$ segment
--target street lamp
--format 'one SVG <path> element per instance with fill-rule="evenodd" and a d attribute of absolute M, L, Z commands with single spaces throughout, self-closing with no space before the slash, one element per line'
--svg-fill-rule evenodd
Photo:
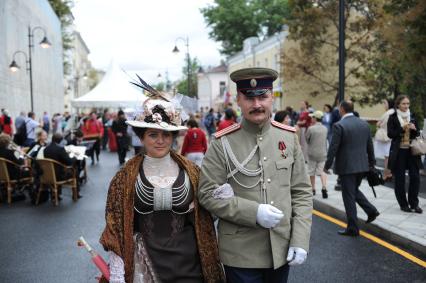
<path fill-rule="evenodd" d="M 190 64 L 189 45 L 189 38 L 187 37 L 185 38 L 179 37 L 175 39 L 175 45 L 172 51 L 175 54 L 180 52 L 180 51 L 177 46 L 177 41 L 179 40 L 183 41 L 186 46 L 187 50 L 186 52 L 187 60 L 187 81 L 188 97 L 190 93 L 191 79 L 190 68 Z M 194 95 L 197 97 L 197 94 Z"/>
<path fill-rule="evenodd" d="M 38 44 L 44 49 L 50 48 L 52 44 L 51 44 L 47 38 L 45 29 L 39 26 L 34 27 L 32 30 L 30 26 L 28 28 L 28 57 L 26 52 L 20 50 L 16 51 L 13 55 L 11 64 L 9 65 L 9 69 L 13 72 L 17 72 L 20 68 L 16 62 L 15 58 L 17 54 L 24 54 L 25 58 L 26 65 L 26 69 L 29 74 L 30 78 L 30 87 L 31 107 L 31 111 L 34 111 L 33 96 L 33 92 L 32 69 L 32 50 L 34 47 L 34 32 L 37 30 L 41 30 L 44 35 L 42 41 Z"/>
<path fill-rule="evenodd" d="M 345 95 L 345 0 L 339 0 L 339 85 L 338 89 L 339 91 L 338 95 L 339 97 L 339 102 L 343 102 Z"/>

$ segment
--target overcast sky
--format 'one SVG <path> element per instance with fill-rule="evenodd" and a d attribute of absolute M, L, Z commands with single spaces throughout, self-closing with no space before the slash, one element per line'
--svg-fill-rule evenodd
<path fill-rule="evenodd" d="M 185 60 L 186 46 L 182 40 L 177 41 L 177 45 L 181 52 L 177 54 L 171 52 L 175 44 L 175 39 L 179 37 L 189 38 L 189 49 L 191 57 L 197 57 L 203 66 L 212 66 L 219 65 L 221 57 L 218 50 L 220 45 L 207 37 L 209 30 L 199 9 L 206 6 L 214 1 L 202 0 L 119 0 L 77 0 L 72 11 L 74 16 L 76 29 L 80 32 L 90 51 L 89 58 L 95 68 L 106 70 L 113 57 L 123 68 L 131 73 L 136 71 L 150 83 L 154 84 L 163 79 L 157 78 L 158 72 L 162 74 L 164 80 L 166 70 L 168 70 L 170 80 L 179 79 L 182 75 L 181 71 Z"/>

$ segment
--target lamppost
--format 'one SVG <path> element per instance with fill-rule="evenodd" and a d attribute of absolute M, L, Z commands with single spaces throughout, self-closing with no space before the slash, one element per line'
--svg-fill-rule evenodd
<path fill-rule="evenodd" d="M 47 38 L 45 29 L 39 26 L 34 27 L 32 30 L 30 26 L 28 26 L 28 57 L 25 52 L 20 50 L 16 51 L 13 55 L 11 64 L 9 65 L 9 69 L 13 72 L 17 72 L 20 68 L 18 64 L 17 64 L 15 60 L 15 56 L 18 54 L 25 54 L 26 69 L 28 73 L 29 71 L 30 86 L 31 108 L 32 113 L 34 111 L 33 98 L 33 92 L 32 69 L 32 50 L 34 47 L 34 31 L 39 30 L 43 31 L 44 36 L 41 42 L 39 43 L 42 48 L 46 49 L 52 46 L 51 45 L 51 44 Z"/>
<path fill-rule="evenodd" d="M 345 95 L 345 0 L 339 0 L 339 88 L 338 86 L 339 94 L 339 102 L 343 102 Z"/>
<path fill-rule="evenodd" d="M 179 37 L 175 39 L 175 46 L 172 51 L 174 53 L 179 53 L 180 51 L 177 46 L 177 41 L 179 40 L 183 41 L 186 46 L 187 50 L 186 54 L 187 58 L 187 82 L 188 96 L 190 95 L 191 77 L 190 69 L 191 69 L 190 63 L 189 44 L 189 39 L 188 37 L 184 38 L 183 37 Z M 195 94 L 195 97 L 197 97 L 197 94 Z"/>

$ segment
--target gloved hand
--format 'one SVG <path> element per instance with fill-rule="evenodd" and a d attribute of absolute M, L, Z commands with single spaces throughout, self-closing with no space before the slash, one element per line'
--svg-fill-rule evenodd
<path fill-rule="evenodd" d="M 288 265 L 290 266 L 294 266 L 303 264 L 306 260 L 307 256 L 307 252 L 304 249 L 296 247 L 290 247 L 288 251 L 287 260 L 289 262 Z"/>
<path fill-rule="evenodd" d="M 258 207 L 256 219 L 257 223 L 261 226 L 265 228 L 272 228 L 276 226 L 280 221 L 283 217 L 284 215 L 282 211 L 271 205 L 267 204 L 260 204 Z"/>

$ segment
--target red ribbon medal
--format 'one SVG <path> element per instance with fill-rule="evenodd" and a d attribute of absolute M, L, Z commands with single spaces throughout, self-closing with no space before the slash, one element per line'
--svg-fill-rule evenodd
<path fill-rule="evenodd" d="M 285 153 L 286 147 L 285 143 L 283 142 L 285 141 L 279 141 L 278 146 L 279 150 L 281 151 L 281 155 L 285 158 L 287 158 L 287 154 Z"/>

